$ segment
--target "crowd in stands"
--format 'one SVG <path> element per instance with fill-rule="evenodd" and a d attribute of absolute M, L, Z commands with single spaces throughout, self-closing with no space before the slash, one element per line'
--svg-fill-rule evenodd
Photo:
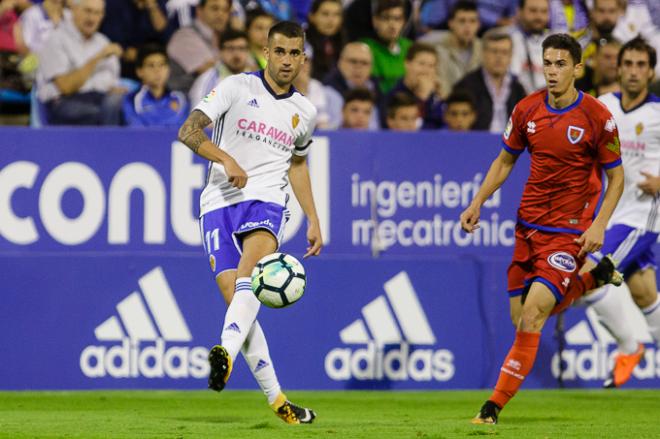
<path fill-rule="evenodd" d="M 392 130 L 405 131 L 446 129 L 458 131 L 481 130 L 502 133 L 513 108 L 524 96 L 544 87 L 541 42 L 551 33 L 568 32 L 583 45 L 584 75 L 576 82 L 579 89 L 596 96 L 617 90 L 617 52 L 621 45 L 639 34 L 660 51 L 660 0 L 0 0 L 0 122 L 37 125 L 109 125 L 179 127 L 193 107 L 221 80 L 231 75 L 265 68 L 263 52 L 270 26 L 281 20 L 299 21 L 306 28 L 305 64 L 294 84 L 318 108 L 318 129 Z M 651 87 L 660 90 L 660 80 Z"/>

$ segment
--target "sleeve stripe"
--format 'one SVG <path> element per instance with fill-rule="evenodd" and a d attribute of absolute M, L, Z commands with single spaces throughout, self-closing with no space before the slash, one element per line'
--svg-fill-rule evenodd
<path fill-rule="evenodd" d="M 618 159 L 614 161 L 609 163 L 601 164 L 602 168 L 607 170 L 618 166 L 622 164 L 622 160 L 623 159 L 619 158 Z"/>
<path fill-rule="evenodd" d="M 514 149 L 509 146 L 503 141 L 502 142 L 502 148 L 511 154 L 516 155 L 522 154 L 521 153 L 525 150 L 520 150 Z"/>
<path fill-rule="evenodd" d="M 295 150 L 299 152 L 301 152 L 305 150 L 311 145 L 312 141 L 313 140 L 309 140 L 304 146 L 295 146 Z"/>

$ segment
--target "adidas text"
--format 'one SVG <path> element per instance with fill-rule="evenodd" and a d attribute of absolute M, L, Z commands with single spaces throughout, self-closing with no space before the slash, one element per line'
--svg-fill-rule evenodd
<path fill-rule="evenodd" d="M 152 344 L 145 344 L 133 343 L 126 337 L 120 345 L 108 347 L 101 345 L 93 345 L 85 347 L 80 357 L 80 367 L 85 376 L 92 378 L 96 378 L 108 376 L 115 378 L 134 378 L 138 377 L 155 378 L 167 377 L 172 378 L 205 378 L 209 373 L 209 366 L 207 361 L 208 349 L 201 347 L 173 346 L 165 350 L 165 343 L 162 339 L 158 339 Z"/>
<path fill-rule="evenodd" d="M 613 362 L 615 351 L 598 343 L 594 343 L 588 349 L 567 349 L 562 352 L 563 368 L 562 378 L 567 381 L 582 380 L 588 381 L 593 380 L 601 381 L 607 378 Z M 656 351 L 653 347 L 647 347 L 644 360 L 635 369 L 633 373 L 634 377 L 641 380 L 648 379 L 652 379 L 660 377 L 660 351 Z M 559 374 L 559 356 L 556 352 L 552 358 L 552 375 L 556 378 Z"/>
<path fill-rule="evenodd" d="M 455 375 L 454 357 L 451 351 L 444 349 L 435 350 L 429 349 L 411 349 L 409 344 L 404 342 L 392 349 L 384 350 L 376 348 L 375 343 L 368 343 L 365 349 L 335 348 L 326 355 L 325 362 L 326 373 L 332 380 L 339 381 L 352 379 L 363 380 L 377 380 L 386 379 L 394 381 L 412 380 L 417 381 L 448 381 Z"/>

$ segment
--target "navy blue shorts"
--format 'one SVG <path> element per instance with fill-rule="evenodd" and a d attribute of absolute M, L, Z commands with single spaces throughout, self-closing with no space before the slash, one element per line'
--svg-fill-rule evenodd
<path fill-rule="evenodd" d="M 284 231 L 284 226 L 288 217 L 288 212 L 284 207 L 277 204 L 255 200 L 251 200 L 211 211 L 201 217 L 200 222 L 204 247 L 209 259 L 211 269 L 215 276 L 225 271 L 237 268 L 242 252 L 242 236 L 249 232 L 260 229 L 270 232 L 276 239 L 279 248 Z"/>

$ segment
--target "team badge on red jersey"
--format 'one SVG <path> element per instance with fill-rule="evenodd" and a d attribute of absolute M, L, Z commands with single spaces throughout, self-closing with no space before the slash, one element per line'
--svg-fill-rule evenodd
<path fill-rule="evenodd" d="M 573 144 L 575 144 L 579 142 L 582 138 L 584 133 L 584 129 L 582 128 L 571 125 L 569 125 L 567 131 L 567 137 L 569 141 Z"/>

